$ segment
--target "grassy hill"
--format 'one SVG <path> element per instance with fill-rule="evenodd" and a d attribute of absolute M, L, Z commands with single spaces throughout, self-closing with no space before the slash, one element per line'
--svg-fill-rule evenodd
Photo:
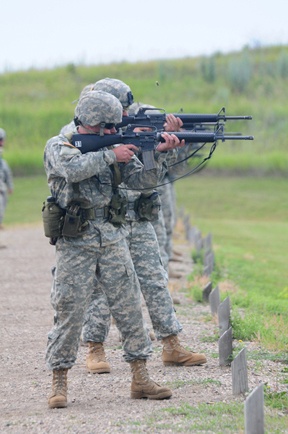
<path fill-rule="evenodd" d="M 286 175 L 288 158 L 286 148 L 288 129 L 287 117 L 288 77 L 288 46 L 251 49 L 247 47 L 241 51 L 224 55 L 218 52 L 212 56 L 134 63 L 118 63 L 107 65 L 85 67 L 71 64 L 56 69 L 6 73 L 0 75 L 0 126 L 6 130 L 7 136 L 5 155 L 15 174 L 30 174 L 43 173 L 42 155 L 47 138 L 57 134 L 61 127 L 72 119 L 76 100 L 84 86 L 107 76 L 121 79 L 131 86 L 136 101 L 142 101 L 164 109 L 168 112 L 177 112 L 181 110 L 187 113 L 216 113 L 225 105 L 227 115 L 253 115 L 253 121 L 229 121 L 226 125 L 226 132 L 238 132 L 256 136 L 253 142 L 230 142 L 220 143 L 209 165 L 211 169 L 238 173 L 251 172 Z"/>
<path fill-rule="evenodd" d="M 227 122 L 227 130 L 256 136 L 253 142 L 219 143 L 213 157 L 203 171 L 175 182 L 177 203 L 191 218 L 191 222 L 205 235 L 212 232 L 216 266 L 211 278 L 213 285 L 221 287 L 221 297 L 231 296 L 233 311 L 234 354 L 249 340 L 257 340 L 257 347 L 248 357 L 257 361 L 259 368 L 271 359 L 283 364 L 282 374 L 287 376 L 287 314 L 288 296 L 286 259 L 288 238 L 286 177 L 288 158 L 286 148 L 288 129 L 287 115 L 288 79 L 288 47 L 271 47 L 271 48 L 247 49 L 226 55 L 218 53 L 213 56 L 130 64 L 126 63 L 87 67 L 72 65 L 49 70 L 0 74 L 0 125 L 8 134 L 5 156 L 16 175 L 25 175 L 15 178 L 15 191 L 10 198 L 4 222 L 5 226 L 40 223 L 42 204 L 48 194 L 47 183 L 43 168 L 43 150 L 47 139 L 59 132 L 60 128 L 72 119 L 76 100 L 84 86 L 107 76 L 121 79 L 131 86 L 136 100 L 164 108 L 169 112 L 216 113 L 225 105 L 227 115 L 253 115 L 253 121 Z M 280 416 L 287 415 L 287 394 L 278 393 L 277 382 L 288 382 L 283 377 L 275 379 L 276 391 L 266 384 L 265 406 L 270 401 L 269 417 L 282 422 Z M 196 301 L 198 293 L 202 295 L 201 264 L 195 264 L 189 295 Z M 229 177 L 213 176 L 214 172 L 225 174 L 250 175 Z M 239 414 L 229 403 L 229 414 Z M 223 409 L 214 410 L 223 419 Z M 207 339 L 203 329 L 203 342 Z M 212 316 L 206 321 L 215 321 Z"/>

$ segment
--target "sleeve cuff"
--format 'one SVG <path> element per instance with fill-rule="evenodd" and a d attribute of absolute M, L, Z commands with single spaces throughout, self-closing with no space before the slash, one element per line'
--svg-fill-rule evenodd
<path fill-rule="evenodd" d="M 104 159 L 107 163 L 109 165 L 114 164 L 112 163 L 116 162 L 116 157 L 115 153 L 111 150 L 108 150 L 103 152 L 103 157 Z"/>

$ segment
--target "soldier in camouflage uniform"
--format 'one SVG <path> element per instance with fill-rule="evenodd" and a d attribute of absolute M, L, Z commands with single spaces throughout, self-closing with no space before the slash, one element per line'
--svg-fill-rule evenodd
<path fill-rule="evenodd" d="M 60 235 L 53 239 L 56 249 L 56 265 L 51 296 L 51 303 L 55 312 L 53 329 L 49 332 L 46 354 L 47 365 L 53 372 L 52 392 L 47 403 L 50 408 L 67 407 L 67 371 L 75 364 L 85 311 L 94 296 L 95 280 L 101 280 L 101 287 L 105 292 L 110 310 L 123 337 L 124 360 L 130 363 L 132 372 L 131 397 L 137 399 L 145 397 L 151 399 L 160 399 L 169 398 L 172 394 L 170 389 L 158 385 L 150 379 L 146 367 L 146 361 L 151 353 L 151 342 L 143 326 L 143 322 L 140 293 L 134 268 L 126 241 L 127 231 L 124 226 L 113 222 L 113 187 L 115 174 L 119 173 L 127 186 L 131 188 L 152 188 L 158 181 L 165 166 L 165 152 L 180 145 L 179 138 L 162 133 L 165 143 L 158 144 L 155 153 L 156 168 L 147 172 L 134 154 L 138 149 L 133 145 L 120 145 L 109 150 L 105 148 L 100 151 L 83 154 L 69 142 L 69 138 L 62 135 L 53 137 L 47 141 L 44 152 L 44 164 L 50 190 L 54 203 L 49 199 L 43 208 L 43 215 L 47 216 L 57 206 L 61 216 L 57 224 L 53 220 L 53 228 L 59 227 Z M 122 107 L 118 99 L 106 92 L 90 91 L 79 100 L 75 110 L 75 120 L 79 134 L 110 134 L 115 132 L 114 124 L 122 121 Z"/>
<path fill-rule="evenodd" d="M 155 190 L 147 191 L 135 190 L 122 183 L 118 188 L 122 196 L 127 198 L 126 228 L 129 233 L 127 239 L 130 252 L 135 269 L 157 339 L 163 342 L 162 360 L 165 365 L 191 366 L 206 363 L 206 357 L 202 354 L 193 353 L 185 349 L 179 342 L 178 335 L 181 331 L 182 327 L 176 316 L 171 297 L 167 286 L 168 280 L 168 275 L 162 263 L 156 234 L 151 222 L 157 216 L 160 206 L 158 195 Z M 98 291 L 98 297 L 91 302 L 86 314 L 82 332 L 82 338 L 84 342 L 88 342 L 88 353 L 86 363 L 88 370 L 93 373 L 101 373 L 110 372 L 110 366 L 106 359 L 103 344 L 108 334 L 110 325 L 110 313 L 105 294 Z M 129 86 L 119 80 L 107 78 L 95 83 L 94 89 L 110 92 L 119 99 L 122 104 L 124 116 L 127 109 L 127 102 L 131 91 Z"/>
<path fill-rule="evenodd" d="M 157 188 L 157 191 L 161 199 L 161 209 L 158 219 L 154 219 L 152 223 L 157 236 L 162 259 L 164 267 L 171 277 L 173 276 L 172 272 L 169 268 L 169 261 L 171 261 L 173 257 L 173 234 L 176 221 L 176 204 L 175 191 L 173 181 L 184 174 L 187 168 L 187 161 L 185 160 L 191 152 L 191 145 L 186 143 L 185 147 L 177 149 L 177 156 L 175 161 L 171 162 L 163 180 Z M 167 118 L 169 122 L 166 122 L 165 131 L 180 131 L 183 124 L 180 118 L 173 118 L 168 113 Z M 129 109 L 129 115 L 136 115 L 140 108 L 147 108 L 146 114 L 149 114 L 149 108 L 155 109 L 155 107 L 147 104 L 139 103 L 134 103 Z M 157 110 L 153 110 L 153 113 L 157 113 Z"/>
<path fill-rule="evenodd" d="M 164 185 L 158 187 L 158 191 L 161 198 L 162 211 L 166 236 L 166 241 L 164 247 L 166 254 L 168 258 L 168 268 L 169 266 L 169 262 L 172 258 L 173 246 L 173 233 L 175 224 L 175 220 L 176 216 L 175 211 L 173 200 L 173 185 L 170 180 L 168 172 L 163 181 Z M 165 238 L 165 234 L 163 237 Z M 168 270 L 169 273 L 169 267 Z"/>
<path fill-rule="evenodd" d="M 3 229 L 2 223 L 3 221 L 5 211 L 7 204 L 8 194 L 13 194 L 13 179 L 12 172 L 8 164 L 2 157 L 3 150 L 6 137 L 6 133 L 4 129 L 0 128 L 0 229 Z"/>
<path fill-rule="evenodd" d="M 161 203 L 157 219 L 153 219 L 152 224 L 156 233 L 157 239 L 159 246 L 160 253 L 163 266 L 168 274 L 169 268 L 169 257 L 167 227 L 167 213 L 165 214 L 166 220 L 164 217 L 164 213 L 163 211 L 170 207 L 170 205 L 164 206 L 164 200 L 169 200 L 166 197 L 165 199 L 161 197 L 166 191 L 170 191 L 170 188 L 167 184 L 166 186 L 168 174 L 166 173 L 164 178 L 161 184 L 166 184 L 157 186 L 157 191 L 159 195 Z M 154 109 L 155 107 L 150 105 L 136 102 L 135 102 L 129 107 L 128 114 L 129 116 L 133 116 L 137 114 L 138 110 L 142 107 L 147 109 L 152 108 Z M 178 122 L 176 126 L 175 125 L 175 121 L 171 124 L 171 128 L 176 127 L 178 128 Z M 157 110 L 153 110 L 153 113 L 157 113 Z M 149 109 L 147 112 L 149 115 Z"/>

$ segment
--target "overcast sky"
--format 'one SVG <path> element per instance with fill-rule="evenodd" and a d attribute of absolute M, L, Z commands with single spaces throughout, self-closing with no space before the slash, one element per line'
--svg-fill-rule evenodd
<path fill-rule="evenodd" d="M 217 51 L 224 53 L 235 50 L 240 50 L 246 45 L 253 47 L 260 45 L 288 45 L 288 0 L 208 0 L 204 1 L 186 0 L 122 0 L 76 0 L 2 0 L 0 8 L 1 24 L 0 51 L 0 72 L 37 68 L 51 68 L 69 63 L 88 65 L 124 61 L 130 62 L 212 54 Z"/>

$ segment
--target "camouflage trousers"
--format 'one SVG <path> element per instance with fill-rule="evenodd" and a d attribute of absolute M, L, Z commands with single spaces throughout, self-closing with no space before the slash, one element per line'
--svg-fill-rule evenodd
<path fill-rule="evenodd" d="M 158 188 L 158 191 L 161 197 L 161 207 L 163 215 L 166 232 L 166 238 L 164 248 L 169 259 L 168 260 L 172 257 L 173 243 L 173 235 L 174 227 L 176 222 L 175 201 L 175 192 L 173 183 L 169 183 Z"/>
<path fill-rule="evenodd" d="M 140 292 L 138 283 L 126 240 L 123 239 L 105 247 L 100 247 L 95 241 L 95 233 L 75 238 L 60 238 L 56 245 L 56 265 L 51 293 L 51 304 L 55 311 L 53 328 L 49 333 L 46 354 L 47 365 L 50 369 L 71 368 L 76 360 L 84 317 L 86 311 L 90 302 L 93 303 L 98 294 L 104 294 L 109 310 L 114 318 L 123 338 L 124 359 L 128 362 L 137 359 L 147 359 L 152 353 L 151 342 L 143 325 L 143 321 Z M 100 287 L 94 283 L 101 280 Z"/>
<path fill-rule="evenodd" d="M 0 225 L 3 222 L 4 216 L 5 211 L 7 203 L 7 197 L 6 193 L 0 191 Z"/>
<path fill-rule="evenodd" d="M 145 300 L 146 304 L 156 337 L 160 340 L 172 334 L 176 335 L 183 329 L 176 316 L 171 297 L 167 286 L 168 278 L 167 273 L 162 264 L 156 235 L 153 226 L 147 220 L 142 222 L 133 222 L 126 224 L 130 234 L 127 238 L 128 245 L 143 296 Z M 103 342 L 108 335 L 110 324 L 110 319 L 109 306 L 103 291 L 99 290 L 94 294 L 98 294 L 98 298 L 95 298 L 90 304 L 85 316 L 83 326 L 82 337 L 83 341 Z"/>
<path fill-rule="evenodd" d="M 156 234 L 160 252 L 162 263 L 166 271 L 168 272 L 169 258 L 167 250 L 167 236 L 165 222 L 162 209 L 161 208 L 158 214 L 158 219 L 154 220 L 151 222 L 154 228 Z"/>

